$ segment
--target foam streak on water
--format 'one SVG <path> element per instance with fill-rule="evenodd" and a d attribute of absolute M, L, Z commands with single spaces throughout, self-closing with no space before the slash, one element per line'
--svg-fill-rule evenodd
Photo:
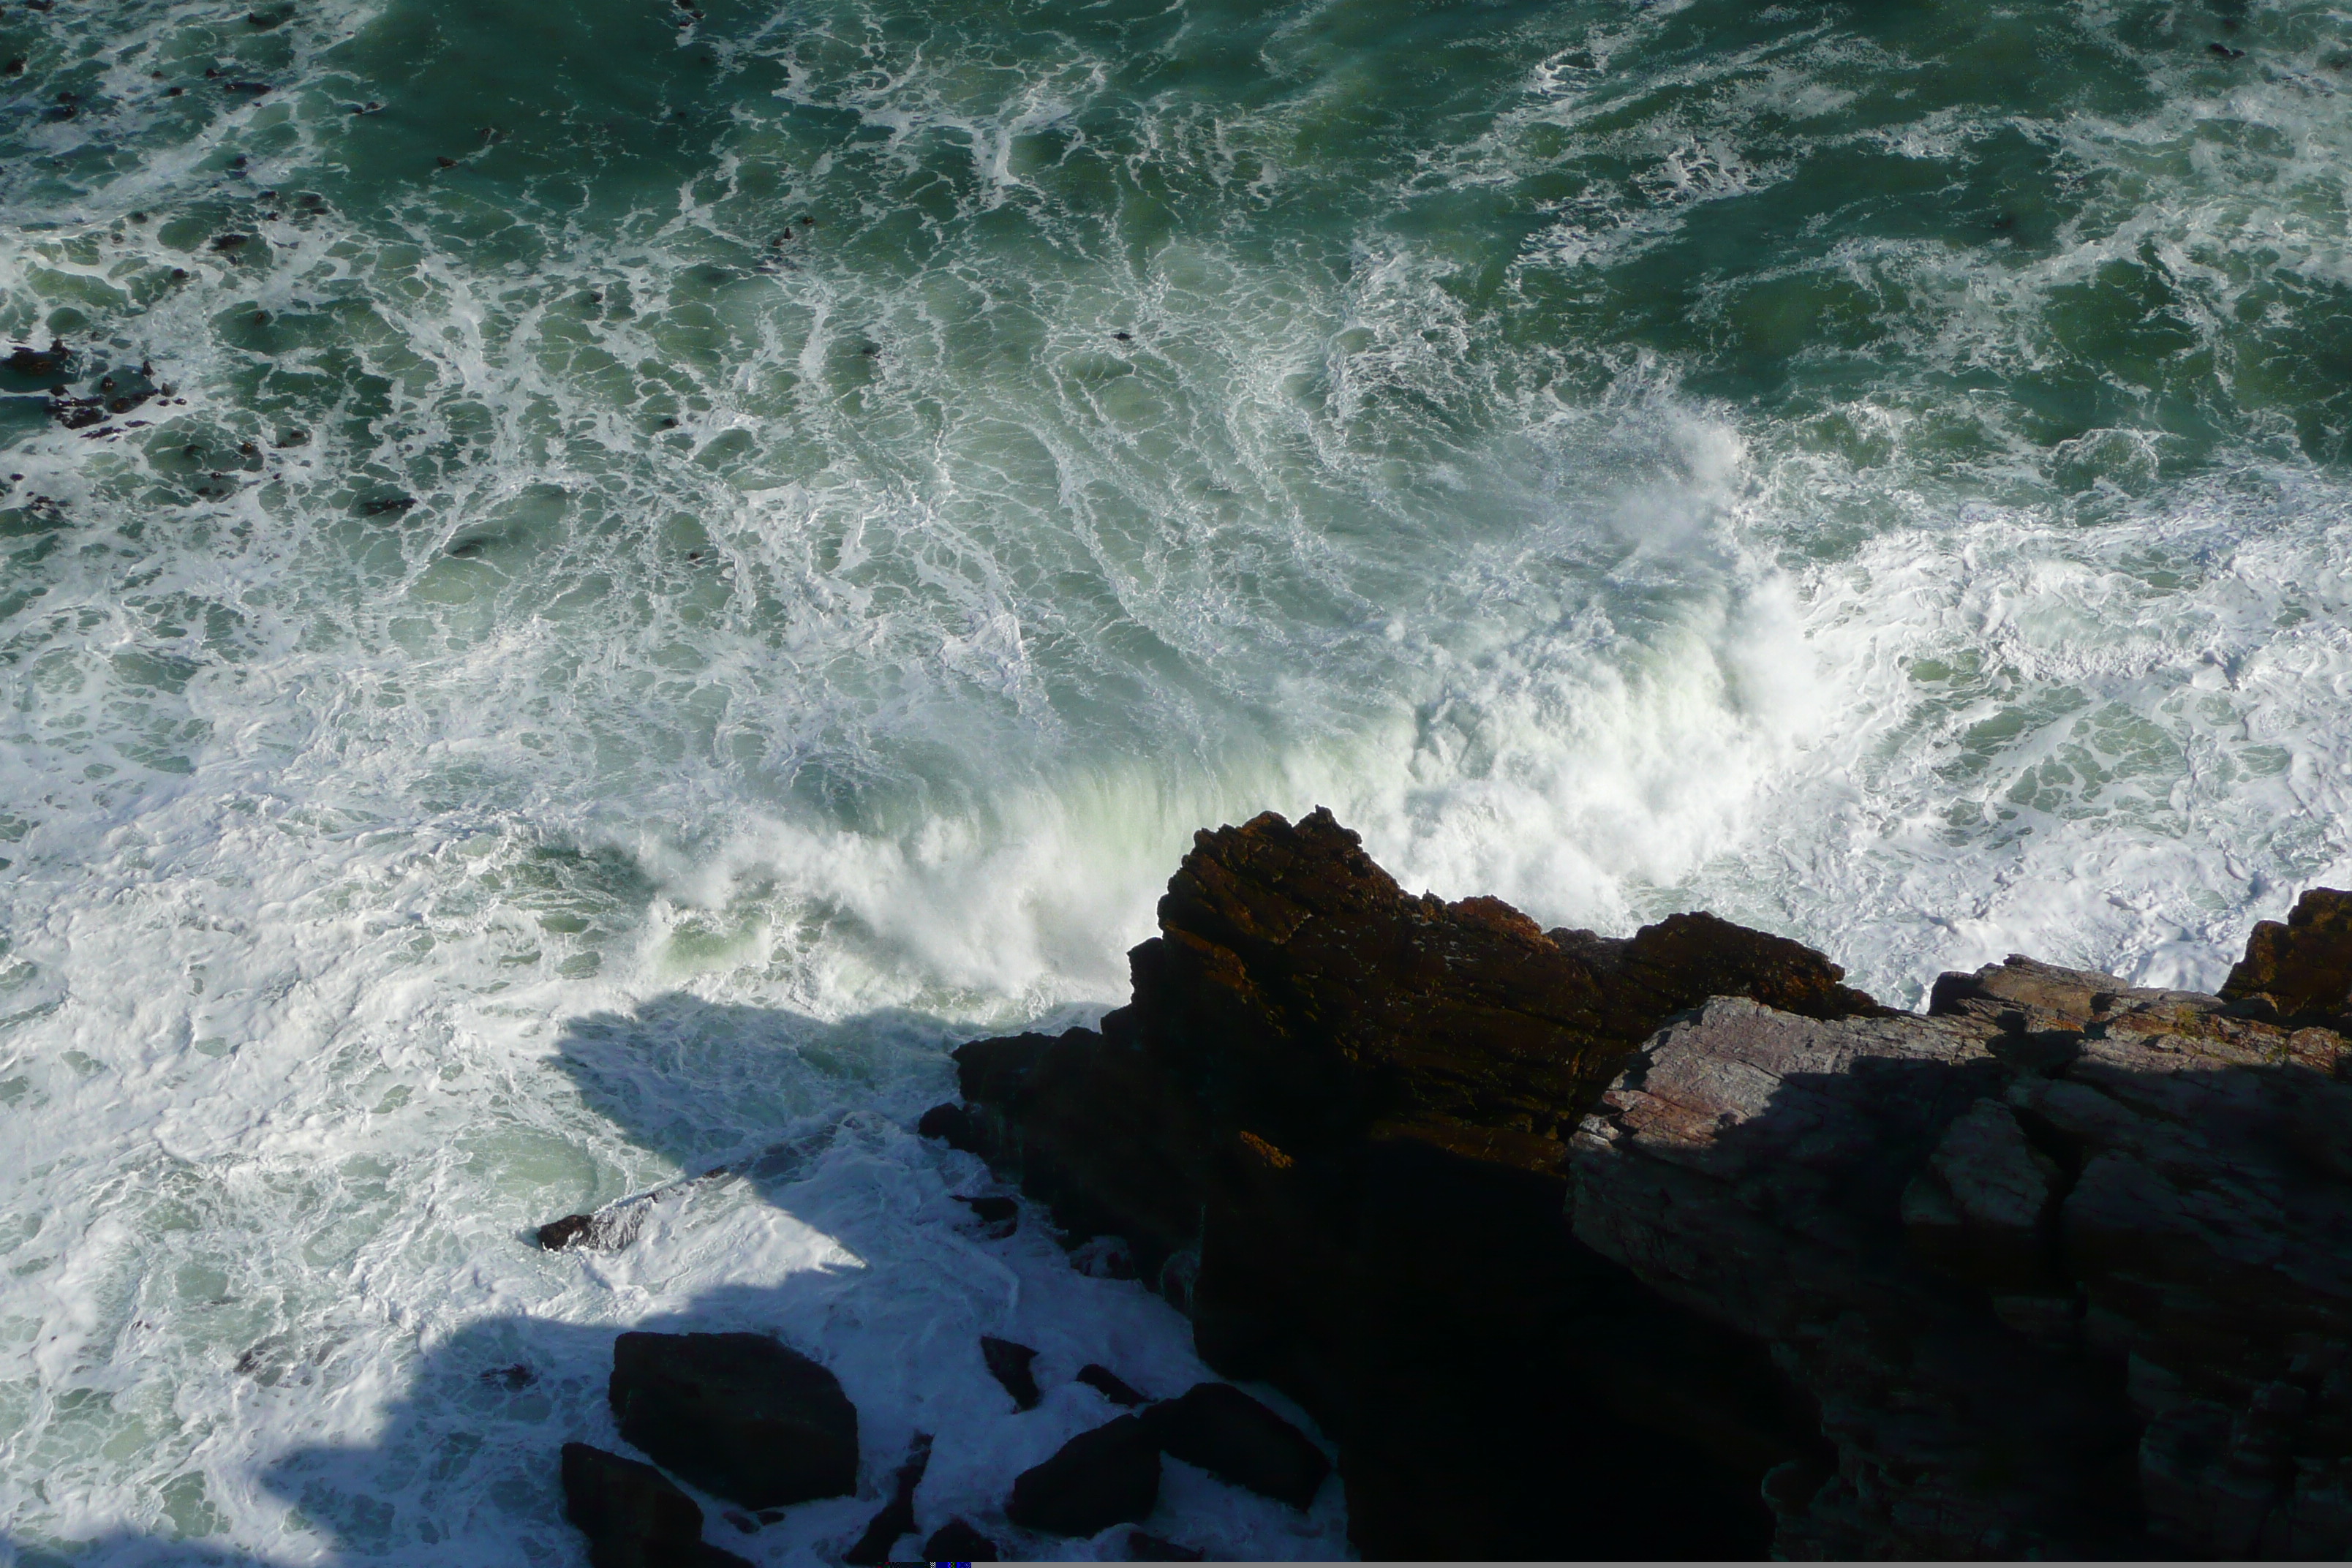
<path fill-rule="evenodd" d="M 1155 1394 L 1202 1375 L 1181 1318 L 1137 1285 L 1073 1273 L 1034 1214 L 1012 1242 L 982 1238 L 954 1201 L 988 1177 L 905 1131 L 952 1083 L 943 1047 L 986 1028 L 1081 1017 L 1124 994 L 1123 956 L 1195 827 L 1328 803 L 1405 882 L 1611 931 L 1701 906 L 1817 942 L 1891 1000 L 2016 948 L 2156 984 L 2213 984 L 2255 919 L 2349 873 L 2352 269 L 2345 249 L 2352 40 L 2325 5 L 1836 5 L 1019 3 L 362 0 L 62 0 L 0 17 L 0 333 L 71 346 L 74 396 L 172 393 L 76 431 L 43 413 L 50 374 L 1 372 L 0 854 L 0 1560 L 573 1563 L 551 1457 L 564 1437 L 612 1440 L 598 1379 L 616 1326 L 772 1328 L 837 1365 L 866 1419 L 870 1490 L 917 1429 L 938 1433 L 924 1527 L 997 1508 L 1014 1472 L 1106 1412 L 1067 1373 L 1096 1359 Z M 1343 1553 L 1337 1492 L 1304 1519 L 1175 1467 L 1157 1532 L 1251 1558 Z M 793 1157 L 663 1205 L 625 1251 L 541 1255 L 528 1226 L 780 1142 Z M 815 1506 L 732 1547 L 779 1563 L 838 1552 L 873 1500 Z M 1017 1418 L 977 1361 L 982 1331 L 1038 1345 L 1048 1404 Z M 1119 1555 L 1118 1538 L 1022 1550 Z"/>

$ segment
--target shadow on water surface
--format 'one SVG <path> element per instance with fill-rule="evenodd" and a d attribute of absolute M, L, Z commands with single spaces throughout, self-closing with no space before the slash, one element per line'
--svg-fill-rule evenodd
<path fill-rule="evenodd" d="M 509 1312 L 479 1317 L 437 1341 L 404 1372 L 370 1442 L 293 1447 L 261 1469 L 259 1490 L 295 1511 L 298 1533 L 248 1556 L 184 1540 L 117 1532 L 66 1546 L 0 1545 L 0 1564 L 331 1562 L 568 1565 L 585 1562 L 584 1539 L 563 1519 L 556 1461 L 562 1443 L 578 1439 L 625 1453 L 604 1397 L 614 1337 L 624 1330 L 768 1332 L 831 1366 L 860 1414 L 861 1479 L 856 1496 L 803 1504 L 767 1526 L 703 1494 L 707 1539 L 759 1563 L 835 1561 L 863 1532 L 918 1430 L 935 1436 L 932 1462 L 916 1500 L 919 1539 L 954 1517 L 967 1518 L 1020 1555 L 1126 1556 L 1124 1526 L 1090 1543 L 1014 1536 L 1001 1517 L 1013 1476 L 1118 1412 L 1073 1374 L 1096 1361 L 1155 1397 L 1213 1375 L 1193 1354 L 1187 1322 L 1139 1284 L 1080 1274 L 1032 1208 L 1011 1237 L 991 1237 L 959 1196 L 1002 1190 L 978 1159 L 917 1138 L 910 1126 L 922 1109 L 953 1091 L 943 1045 L 958 1033 L 921 1015 L 880 1012 L 839 1025 L 673 994 L 570 1023 L 554 1057 L 589 1107 L 682 1173 L 646 1201 L 625 1243 L 544 1253 L 527 1231 L 507 1243 L 562 1275 L 564 1319 Z M 1223 1556 L 1310 1558 L 1345 1554 L 1343 1507 L 1335 1479 L 1306 1516 L 1170 1462 L 1151 1531 Z M 980 1335 L 997 1334 L 1035 1347 L 1043 1404 L 1022 1414 L 982 1363 Z M 249 1354 L 240 1372 L 265 1388 L 317 1375 L 293 1344 Z M 357 1385 L 320 1403 L 368 1401 Z"/>
<path fill-rule="evenodd" d="M 556 1454 L 568 1439 L 625 1451 L 604 1396 L 614 1335 L 625 1329 L 770 1332 L 831 1366 L 859 1413 L 859 1493 L 800 1506 L 765 1525 L 705 1496 L 706 1538 L 761 1563 L 834 1562 L 865 1530 L 916 1432 L 934 1435 L 933 1459 L 917 1495 L 918 1541 L 952 1518 L 967 1518 L 1019 1557 L 1124 1558 L 1126 1526 L 1087 1542 L 1014 1534 L 1001 1515 L 1013 1477 L 1118 1412 L 1074 1373 L 1096 1362 L 1155 1398 L 1210 1377 L 1181 1316 L 1137 1283 L 1082 1274 L 1032 1206 L 1011 1236 L 989 1236 L 961 1197 L 1003 1191 L 978 1159 L 914 1135 L 919 1111 L 949 1091 L 945 1025 L 910 1014 L 875 1014 L 842 1025 L 673 995 L 572 1022 L 553 1058 L 591 1109 L 683 1174 L 635 1203 L 625 1238 L 549 1254 L 519 1231 L 508 1263 L 554 1274 L 556 1312 L 489 1312 L 446 1334 L 401 1373 L 369 1442 L 291 1447 L 254 1479 L 295 1517 L 281 1548 L 242 1556 L 195 1542 L 115 1533 L 64 1548 L 0 1548 L 0 1564 L 316 1562 L 571 1565 L 585 1561 L 584 1542 L 562 1517 Z M 1922 1270 L 1899 1208 L 1907 1183 L 1955 1119 L 2017 1075 L 2000 1062 L 1892 1059 L 1783 1078 L 1757 1115 L 1715 1137 L 1712 1158 L 1769 1173 L 1759 1200 L 1836 1255 L 1818 1310 L 1838 1318 L 1840 1282 L 1926 1304 L 1897 1314 L 1896 1384 L 1930 1394 L 1969 1440 L 2019 1457 L 2030 1479 L 2007 1499 L 2020 1528 L 2059 1541 L 2140 1543 L 2134 1420 L 2114 1371 L 2097 1359 L 2042 1349 L 2005 1330 L 1978 1292 Z M 1562 1556 L 1725 1556 L 1765 1549 L 1758 1479 L 1792 1459 L 1817 1481 L 1830 1473 L 1812 1401 L 1786 1387 L 1741 1331 L 1702 1324 L 1571 1242 L 1573 1286 L 1559 1302 L 1566 1424 L 1542 1381 L 1486 1366 L 1475 1378 L 1538 1464 L 1499 1493 Z M 1345 1506 L 1335 1477 L 1304 1515 L 1171 1461 L 1149 1531 L 1222 1557 L 1290 1561 L 1347 1554 Z M 982 1333 L 1034 1346 L 1042 1404 L 1023 1414 L 982 1364 Z M 1726 1300 L 1769 1283 L 1776 1264 L 1733 1248 L 1714 1258 Z M 261 1390 L 311 1375 L 292 1347 L 240 1367 Z M 2262 1072 L 2167 1074 L 2174 1090 L 2255 1085 Z M 372 1409 L 380 1396 L 357 1381 L 315 1404 Z M 1408 1266 L 1452 1268 L 1442 1247 Z M 1305 1425 L 1280 1393 L 1252 1387 Z M 1687 1222 L 1705 1253 L 1708 1219 Z"/>

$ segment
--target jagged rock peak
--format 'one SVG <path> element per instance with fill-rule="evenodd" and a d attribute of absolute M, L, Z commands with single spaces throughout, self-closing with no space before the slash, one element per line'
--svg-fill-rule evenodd
<path fill-rule="evenodd" d="M 2251 934 L 2245 957 L 2233 970 L 2220 991 L 2223 1000 L 2258 1004 L 2284 1024 L 2322 1024 L 2341 1030 L 2352 1025 L 2352 892 L 2318 887 L 2304 893 L 2285 922 L 2260 921 Z"/>

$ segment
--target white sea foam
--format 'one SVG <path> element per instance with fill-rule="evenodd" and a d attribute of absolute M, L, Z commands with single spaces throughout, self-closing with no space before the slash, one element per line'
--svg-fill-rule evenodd
<path fill-rule="evenodd" d="M 1880 238 L 1694 286 L 1692 319 L 1746 331 L 1742 289 L 1835 279 L 1893 308 L 1868 384 L 1742 403 L 1632 330 L 1588 342 L 1543 309 L 1801 175 L 1808 143 L 1950 159 L 2006 129 L 1945 108 L 1833 133 L 1899 49 L 1800 33 L 1707 56 L 1676 41 L 1690 6 L 1549 22 L 1443 141 L 1380 151 L 1381 79 L 1334 7 L 1285 14 L 1233 47 L 1266 73 L 1240 108 L 1162 89 L 1076 21 L 1006 44 L 979 20 L 906 47 L 869 7 L 697 24 L 639 73 L 720 116 L 634 120 L 591 180 L 530 141 L 574 105 L 532 100 L 446 176 L 353 174 L 373 157 L 429 165 L 442 123 L 362 115 L 415 8 L 326 5 L 256 42 L 236 15 L 163 2 L 59 27 L 121 108 L 22 133 L 65 169 L 8 185 L 0 325 L 29 340 L 68 308 L 115 366 L 150 357 L 186 399 L 121 442 L 43 427 L 12 437 L 9 466 L 59 509 L 10 511 L 0 791 L 0 1557 L 95 1541 L 83 1561 L 571 1562 L 551 1480 L 556 1443 L 612 1438 L 598 1379 L 618 1326 L 770 1327 L 837 1366 L 867 1423 L 867 1493 L 725 1544 L 767 1562 L 807 1561 L 855 1537 L 912 1431 L 939 1435 L 921 1518 L 992 1517 L 1016 1470 L 1105 1411 L 1067 1373 L 1090 1358 L 1157 1394 L 1204 1374 L 1165 1302 L 1071 1270 L 1034 1212 L 1010 1242 L 982 1240 L 950 1198 L 988 1178 L 906 1130 L 952 1083 L 943 1047 L 983 1029 L 1085 1019 L 1124 995 L 1124 957 L 1195 828 L 1328 803 L 1411 888 L 1507 896 L 1543 920 L 1612 930 L 1701 906 L 1817 942 L 1890 1000 L 2014 948 L 2158 984 L 2205 984 L 2304 885 L 2346 878 L 2348 491 L 2276 421 L 2194 446 L 2124 401 L 2061 442 L 1959 382 L 2063 361 L 2052 303 L 2122 268 L 2162 281 L 2186 347 L 2231 364 L 2263 288 L 2345 282 L 2326 39 L 2288 38 L 2275 72 L 2226 89 L 2168 64 L 2158 100 L 2032 128 L 2099 195 L 2038 250 Z M 1304 1519 L 1180 1470 L 1151 1528 L 1236 1556 L 1340 1554 L 1338 1487 Z M 806 1163 L 661 1205 L 625 1250 L 542 1255 L 530 1226 L 788 1139 Z M 1434 210 L 1542 178 L 1567 145 L 1599 171 L 1488 277 Z M 277 94 L 236 110 L 153 97 L 143 62 L 272 47 Z M 1047 1405 L 1017 1417 L 977 1362 L 982 1331 L 1038 1345 Z M 1207 23 L 1155 38 L 1149 60 L 1222 59 Z M 112 136 L 142 154 L 121 169 L 84 163 Z M 265 237 L 238 260 L 209 245 L 226 227 Z M 472 45 L 435 69 L 498 78 Z M 1063 175 L 1100 150 L 1100 187 Z"/>

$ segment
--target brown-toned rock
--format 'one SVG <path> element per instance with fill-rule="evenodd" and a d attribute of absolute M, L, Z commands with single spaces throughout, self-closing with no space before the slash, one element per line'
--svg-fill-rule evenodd
<path fill-rule="evenodd" d="M 2306 890 L 2284 923 L 2264 921 L 2254 927 L 2244 959 L 2234 968 L 2219 993 L 2225 1001 L 2260 1003 L 2279 1022 L 2291 1026 L 2320 1024 L 2342 1030 L 2352 1018 L 2352 892 L 2324 888 Z"/>
<path fill-rule="evenodd" d="M 623 1436 L 662 1465 L 707 1491 L 754 1510 L 849 1493 L 856 1489 L 858 1458 L 856 1413 L 827 1368 L 759 1333 L 627 1333 L 616 1339 L 608 1395 Z"/>
<path fill-rule="evenodd" d="M 1933 1016 L 1813 1021 L 1727 999 L 1660 1033 L 1618 1079 L 1579 1133 L 1573 1212 L 1577 1235 L 1672 1298 L 1767 1343 L 1816 1403 L 1837 1463 L 1776 1472 L 1765 1489 L 1779 1519 L 1776 1550 L 1784 1556 L 2342 1556 L 2352 1545 L 2346 1466 L 2352 1444 L 2352 1170 L 2321 1152 L 2352 1146 L 2352 1095 L 2339 1080 L 2352 1048 L 2342 1035 L 2264 1022 L 2211 995 L 2131 987 L 2116 978 L 2016 959 L 1937 984 Z"/>
<path fill-rule="evenodd" d="M 1001 1560 L 1000 1550 L 995 1542 L 961 1519 L 954 1519 L 933 1532 L 923 1543 L 922 1553 L 926 1562 L 996 1562 Z"/>
<path fill-rule="evenodd" d="M 561 1250 L 583 1237 L 592 1228 L 593 1216 L 586 1214 L 572 1214 L 541 1226 L 534 1232 L 539 1244 L 545 1250 Z"/>
<path fill-rule="evenodd" d="M 1325 811 L 1292 824 L 1272 814 L 1198 837 L 1160 905 L 1160 934 L 1130 953 L 1134 998 L 1093 1031 L 977 1041 L 956 1053 L 972 1140 L 1077 1238 L 1111 1234 L 1129 1242 L 1142 1278 L 1192 1314 L 1202 1355 L 1226 1376 L 1268 1379 L 1299 1400 L 1339 1440 L 1354 1541 L 1368 1557 L 1555 1556 L 1559 1514 L 1619 1509 L 1622 1535 L 1585 1528 L 1579 1550 L 1593 1554 L 1737 1555 L 1762 1551 L 1769 1531 L 1757 1479 L 1815 1444 L 1765 1352 L 1647 1293 L 1565 1234 L 1567 1136 L 1622 1060 L 1664 1018 L 1727 988 L 1824 1017 L 1882 1011 L 1810 949 L 1702 915 L 1675 917 L 1620 942 L 1542 929 L 1500 900 L 1408 896 Z M 1661 1504 L 1637 1526 L 1627 1499 Z"/>
<path fill-rule="evenodd" d="M 970 1142 L 1080 1237 L 1127 1237 L 1147 1279 L 1192 1315 L 1199 1352 L 1225 1376 L 1272 1381 L 1338 1441 L 1353 1539 L 1366 1557 L 1556 1557 L 1566 1519 L 1589 1556 L 2344 1556 L 2352 1535 L 2352 895 L 2315 889 L 2283 924 L 2263 924 L 2221 996 L 2150 989 L 2021 957 L 1937 982 L 1927 1016 L 1881 1008 L 1817 952 L 1703 914 L 1676 915 L 1622 940 L 1540 929 L 1498 900 L 1407 896 L 1325 812 L 1200 834 L 1160 906 L 1160 934 L 1130 953 L 1134 997 L 1094 1031 L 977 1042 L 957 1053 Z"/>

